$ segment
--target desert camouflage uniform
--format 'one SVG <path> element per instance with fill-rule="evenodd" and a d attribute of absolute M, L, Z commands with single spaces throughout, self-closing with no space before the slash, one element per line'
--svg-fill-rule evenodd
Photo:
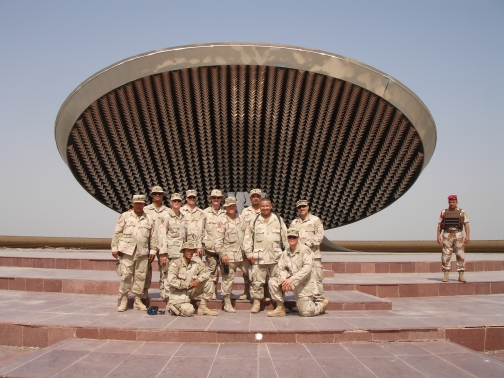
<path fill-rule="evenodd" d="M 207 302 L 211 299 L 214 288 L 214 283 L 210 279 L 210 273 L 201 261 L 190 260 L 187 265 L 183 256 L 170 262 L 168 270 L 169 300 L 167 308 L 172 305 L 184 316 L 191 316 L 195 310 L 190 301 L 201 294 Z M 198 278 L 200 284 L 195 288 L 189 286 L 190 282 Z"/>
<path fill-rule="evenodd" d="M 206 260 L 210 271 L 210 277 L 213 282 L 217 285 L 218 271 L 217 272 L 218 265 L 218 255 L 214 248 L 216 236 L 216 226 L 218 222 L 220 217 L 226 214 L 225 210 L 221 209 L 215 211 L 211 206 L 202 211 L 205 213 L 204 230 L 204 236 L 203 241 L 205 253 Z"/>
<path fill-rule="evenodd" d="M 167 213 L 169 209 L 167 206 L 162 205 L 162 206 L 158 208 L 153 204 L 144 207 L 144 212 L 150 216 L 153 221 L 154 225 L 154 231 L 158 236 L 159 229 L 162 219 Z M 147 276 L 145 282 L 143 298 L 148 298 L 148 290 L 151 286 L 152 278 L 152 266 L 149 262 Z M 162 277 L 161 266 L 159 262 L 159 251 L 157 254 L 160 279 L 159 285 L 161 291 L 163 286 L 162 281 Z"/>
<path fill-rule="evenodd" d="M 223 277 L 221 287 L 221 293 L 223 297 L 230 296 L 237 268 L 241 269 L 244 274 L 245 283 L 248 283 L 248 279 L 249 261 L 244 257 L 243 242 L 246 225 L 245 221 L 239 217 L 232 219 L 226 214 L 219 219 L 216 229 L 215 251 L 219 254 L 221 261 L 224 256 L 229 257 L 229 274 L 225 273 L 221 266 Z"/>
<path fill-rule="evenodd" d="M 286 279 L 291 278 L 291 288 L 295 297 L 297 307 L 301 316 L 314 316 L 323 312 L 323 302 L 313 302 L 314 294 L 318 292 L 316 281 L 311 277 L 315 274 L 312 265 L 312 258 L 313 252 L 305 245 L 298 243 L 296 248 L 293 252 L 289 246 L 283 251 L 278 263 L 277 275 L 271 278 L 269 285 L 272 298 L 277 302 L 283 302 L 281 284 Z"/>
<path fill-rule="evenodd" d="M 465 253 L 464 234 L 462 229 L 454 228 L 450 228 L 442 231 L 442 271 L 451 271 L 450 261 L 453 251 L 456 255 L 457 265 L 457 271 L 465 271 Z M 469 222 L 467 214 L 465 211 L 458 208 L 454 209 L 460 211 L 462 215 L 464 225 Z M 445 210 L 441 210 L 440 217 L 438 223 L 442 222 L 444 218 Z"/>
<path fill-rule="evenodd" d="M 313 265 L 312 263 L 313 272 L 312 277 L 315 281 L 318 291 L 313 294 L 319 298 L 323 298 L 324 293 L 323 286 L 323 282 L 324 274 L 323 276 L 322 256 L 320 250 L 320 244 L 322 243 L 324 236 L 324 229 L 323 224 L 320 218 L 309 213 L 303 221 L 300 217 L 292 221 L 290 227 L 295 228 L 299 231 L 300 238 L 299 242 L 310 248 L 313 253 Z"/>
<path fill-rule="evenodd" d="M 161 224 L 159 228 L 159 254 L 167 254 L 169 260 L 166 265 L 162 267 L 162 280 L 163 282 L 160 296 L 165 300 L 168 296 L 168 266 L 171 261 L 180 257 L 181 257 L 180 249 L 186 237 L 185 223 L 186 223 L 185 217 L 181 212 L 178 217 L 170 208 L 161 220 Z"/>
<path fill-rule="evenodd" d="M 243 209 L 240 215 L 240 218 L 242 218 L 246 226 L 251 221 L 249 220 L 254 220 L 260 212 L 259 208 L 256 212 L 255 209 L 251 206 L 248 207 L 244 209 Z M 245 272 L 243 272 L 243 277 L 245 285 L 246 283 L 250 284 L 250 279 L 249 275 L 250 271 L 249 269 Z"/>
<path fill-rule="evenodd" d="M 118 271 L 121 275 L 121 282 L 119 290 L 120 296 L 128 296 L 131 285 L 131 280 L 134 274 L 134 283 L 132 291 L 134 295 L 143 295 L 144 287 L 148 266 L 148 254 L 156 254 L 158 247 L 158 238 L 155 232 L 154 224 L 150 216 L 145 213 L 138 217 L 133 211 L 129 211 L 122 214 L 117 223 L 111 245 L 112 252 L 120 252 L 120 266 Z"/>
<path fill-rule="evenodd" d="M 288 245 L 286 235 L 287 228 L 282 218 L 272 213 L 267 221 L 260 215 L 249 222 L 246 227 L 244 242 L 244 247 L 247 258 L 253 257 L 255 261 L 251 268 L 251 298 L 261 300 L 264 296 L 264 286 L 268 272 L 271 278 L 276 276 L 277 264 L 282 252 L 280 244 L 282 239 L 284 245 Z"/>
<path fill-rule="evenodd" d="M 186 242 L 192 242 L 198 248 L 202 248 L 202 241 L 204 233 L 204 226 L 205 216 L 204 212 L 197 205 L 194 209 L 190 209 L 186 203 L 180 210 L 184 215 L 186 219 Z"/>

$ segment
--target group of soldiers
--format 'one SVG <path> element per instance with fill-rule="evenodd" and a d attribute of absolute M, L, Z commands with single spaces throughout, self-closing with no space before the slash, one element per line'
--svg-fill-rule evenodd
<path fill-rule="evenodd" d="M 224 311 L 234 313 L 232 288 L 238 268 L 243 272 L 245 292 L 237 298 L 253 300 L 251 313 L 260 313 L 262 299 L 268 296 L 276 302 L 275 310 L 268 312 L 268 316 L 285 316 L 288 311 L 284 305 L 285 293 L 293 291 L 296 302 L 296 308 L 301 316 L 312 316 L 324 313 L 330 301 L 324 297 L 323 276 L 320 248 L 324 235 L 322 220 L 311 214 L 308 200 L 299 200 L 296 204 L 299 217 L 292 221 L 289 229 L 282 218 L 273 212 L 273 205 L 270 199 L 262 197 L 262 189 L 254 189 L 249 192 L 251 205 L 238 214 L 236 197 L 225 198 L 220 190 L 214 188 L 208 198 L 211 203 L 204 211 L 197 206 L 197 191 L 191 190 L 186 191 L 184 207 L 182 195 L 178 193 L 170 194 L 170 208 L 163 205 L 164 191 L 159 185 L 151 189 L 152 204 L 145 206 L 146 199 L 145 195 L 133 195 L 132 209 L 120 215 L 112 241 L 112 255 L 119 260 L 117 272 L 121 277 L 119 311 L 126 311 L 129 290 L 134 294 L 134 309 L 147 310 L 142 300 L 147 298 L 152 279 L 152 263 L 157 255 L 160 273 L 160 295 L 166 302 L 169 313 L 180 316 L 191 316 L 196 312 L 190 300 L 200 299 L 197 314 L 214 316 L 218 314 L 207 307 L 208 301 L 217 297 L 218 269 L 222 274 L 221 292 L 224 304 Z M 207 261 L 207 266 L 203 265 L 202 257 Z"/>

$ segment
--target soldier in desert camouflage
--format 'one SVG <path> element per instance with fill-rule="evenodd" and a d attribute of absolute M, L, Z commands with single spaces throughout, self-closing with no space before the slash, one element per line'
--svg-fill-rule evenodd
<path fill-rule="evenodd" d="M 452 253 L 455 252 L 457 263 L 457 270 L 459 273 L 459 282 L 467 282 L 464 276 L 465 266 L 465 259 L 464 246 L 470 242 L 470 233 L 469 220 L 466 212 L 458 207 L 458 200 L 456 195 L 450 195 L 448 198 L 448 209 L 442 210 L 439 219 L 437 229 L 437 242 L 443 246 L 442 253 L 442 268 L 444 275 L 442 282 L 449 282 L 449 273 L 451 268 L 450 263 Z M 464 229 L 465 231 L 465 238 L 464 235 Z"/>
<path fill-rule="evenodd" d="M 304 244 L 299 242 L 299 230 L 290 227 L 287 231 L 288 245 L 279 259 L 276 276 L 270 278 L 270 292 L 277 305 L 275 310 L 268 312 L 268 316 L 274 317 L 287 315 L 283 300 L 282 292 L 293 291 L 295 298 L 297 307 L 300 315 L 308 317 L 318 315 L 325 312 L 329 304 L 329 300 L 316 301 L 314 296 L 318 293 L 316 280 L 312 277 L 315 273 L 312 267 L 312 259 L 313 253 L 311 249 Z"/>
<path fill-rule="evenodd" d="M 197 206 L 197 190 L 186 190 L 186 203 L 180 210 L 184 215 L 186 219 L 186 241 L 191 242 L 197 246 L 197 256 L 201 257 L 203 254 L 202 241 L 204 233 L 204 225 L 205 215 L 202 209 Z"/>
<path fill-rule="evenodd" d="M 158 244 L 158 240 L 152 219 L 143 210 L 145 203 L 145 195 L 134 195 L 132 201 L 133 211 L 127 211 L 121 215 L 116 225 L 111 245 L 113 258 L 119 259 L 119 265 L 118 272 L 121 277 L 121 282 L 119 290 L 120 300 L 118 311 L 125 311 L 127 307 L 127 301 L 132 279 L 134 277 L 134 282 L 132 290 L 135 297 L 134 302 L 134 309 L 146 311 L 146 307 L 141 300 L 144 290 L 144 286 L 148 268 L 148 260 L 152 261 L 156 255 Z"/>

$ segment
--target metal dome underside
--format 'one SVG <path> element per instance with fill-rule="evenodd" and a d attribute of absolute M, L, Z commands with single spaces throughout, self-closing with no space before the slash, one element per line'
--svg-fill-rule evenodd
<path fill-rule="evenodd" d="M 212 189 L 219 188 L 226 192 L 245 192 L 257 187 L 263 189 L 274 202 L 276 211 L 288 222 L 296 217 L 295 202 L 304 197 L 310 201 L 313 212 L 322 218 L 326 229 L 342 226 L 370 216 L 391 204 L 406 192 L 416 180 L 425 165 L 424 144 L 415 126 L 398 108 L 382 97 L 356 84 L 323 74 L 299 69 L 268 65 L 224 64 L 177 69 L 148 75 L 114 88 L 92 102 L 78 117 L 70 129 L 66 145 L 66 160 L 75 178 L 96 199 L 113 210 L 121 212 L 129 208 L 132 194 L 147 193 L 152 186 L 160 185 L 169 193 L 195 189 L 199 192 L 199 207 L 209 206 L 206 197 Z"/>

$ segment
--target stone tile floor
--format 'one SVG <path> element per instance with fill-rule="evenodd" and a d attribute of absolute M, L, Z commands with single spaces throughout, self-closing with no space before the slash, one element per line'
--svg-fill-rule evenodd
<path fill-rule="evenodd" d="M 0 345 L 0 368 L 10 364 L 17 360 L 35 352 L 41 348 L 35 347 L 30 348 L 28 347 L 18 347 L 6 346 Z"/>
<path fill-rule="evenodd" d="M 405 343 L 357 343 L 335 344 L 216 344 L 168 343 L 73 339 L 66 340 L 23 357 L 12 363 L 0 368 L 0 375 L 7 377 L 160 377 L 168 376 L 199 377 L 480 377 L 504 377 L 504 362 L 490 356 L 478 353 L 446 341 L 436 341 Z"/>
<path fill-rule="evenodd" d="M 440 253 L 398 253 L 376 252 L 340 252 L 336 253 L 330 252 L 322 252 L 324 262 L 423 262 L 440 261 Z M 9 248 L 0 248 L 0 257 L 20 257 L 31 258 L 35 257 L 50 258 L 94 259 L 101 260 L 110 260 L 112 257 L 110 251 L 104 250 L 55 249 L 31 249 Z M 470 261 L 478 261 L 495 260 L 504 261 L 504 254 L 500 253 L 472 253 L 466 258 Z"/>
<path fill-rule="evenodd" d="M 334 278 L 324 278 L 324 284 L 356 284 L 360 285 L 364 284 L 368 285 L 379 284 L 405 284 L 428 283 L 440 283 L 443 277 L 441 273 L 345 273 L 343 274 L 335 274 Z M 34 278 L 55 279 L 78 280 L 103 281 L 109 281 L 118 282 L 119 280 L 115 271 L 87 270 L 53 269 L 0 266 L 0 277 L 17 278 Z M 468 282 L 491 282 L 504 281 L 504 271 L 486 271 L 484 272 L 467 272 L 465 275 Z M 451 272 L 451 281 L 456 282 L 458 277 L 457 272 Z M 243 283 L 243 278 L 237 277 L 234 283 Z M 158 282 L 157 275 L 153 274 L 153 282 Z"/>
<path fill-rule="evenodd" d="M 265 311 L 255 315 L 247 311 L 241 311 L 231 314 L 220 311 L 218 317 L 197 317 L 185 318 L 168 315 L 149 316 L 145 312 L 132 310 L 121 313 L 116 312 L 117 296 L 99 295 L 52 293 L 43 293 L 16 291 L 0 291 L 0 322 L 45 325 L 80 326 L 92 325 L 98 327 L 161 329 L 180 329 L 205 331 L 227 329 L 246 331 L 315 330 L 335 331 L 361 329 L 401 329 L 408 328 L 476 326 L 504 326 L 504 294 L 447 297 L 407 298 L 391 299 L 393 305 L 392 310 L 360 311 L 329 311 L 324 315 L 312 318 L 303 318 L 294 312 L 283 318 L 268 318 Z M 33 316 L 34 311 L 38 316 Z"/>

